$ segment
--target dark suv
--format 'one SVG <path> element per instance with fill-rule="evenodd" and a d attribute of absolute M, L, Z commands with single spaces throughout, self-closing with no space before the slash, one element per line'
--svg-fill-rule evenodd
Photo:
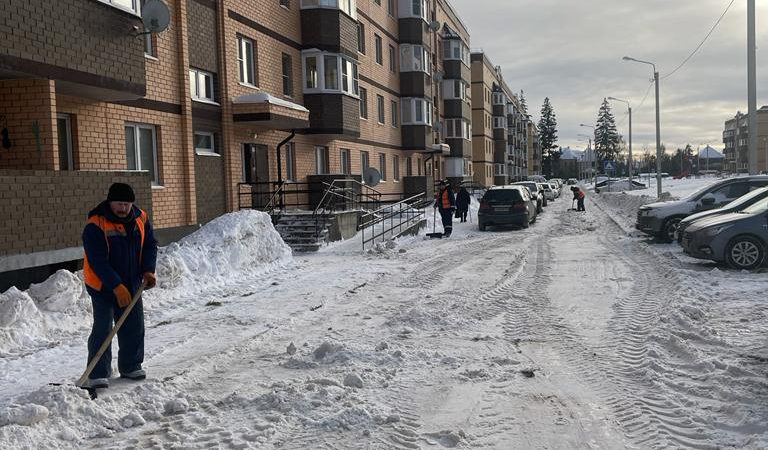
<path fill-rule="evenodd" d="M 478 216 L 479 231 L 485 231 L 488 226 L 515 225 L 527 228 L 529 224 L 535 222 L 537 215 L 536 199 L 532 197 L 529 189 L 524 186 L 514 185 L 500 186 L 489 188 L 480 201 Z"/>

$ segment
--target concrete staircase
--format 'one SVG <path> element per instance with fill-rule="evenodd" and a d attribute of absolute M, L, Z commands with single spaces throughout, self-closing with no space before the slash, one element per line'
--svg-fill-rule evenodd
<path fill-rule="evenodd" d="M 320 215 L 317 224 L 314 218 L 312 212 L 299 212 L 285 212 L 281 214 L 275 226 L 286 244 L 290 246 L 294 252 L 316 252 L 323 244 L 327 242 L 328 234 L 331 218 Z"/>

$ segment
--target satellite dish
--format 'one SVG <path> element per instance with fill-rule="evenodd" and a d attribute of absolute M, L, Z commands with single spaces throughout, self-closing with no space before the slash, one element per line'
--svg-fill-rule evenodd
<path fill-rule="evenodd" d="M 430 30 L 434 32 L 439 30 L 441 26 L 440 22 L 438 21 L 432 21 L 429 25 Z"/>
<path fill-rule="evenodd" d="M 363 179 L 366 185 L 371 186 L 369 187 L 374 187 L 380 183 L 381 179 L 381 175 L 377 168 L 369 167 L 363 171 Z"/>
<path fill-rule="evenodd" d="M 170 23 L 170 12 L 168 6 L 163 2 L 159 0 L 150 0 L 141 7 L 142 21 L 146 32 L 151 33 L 159 33 L 166 30 Z"/>

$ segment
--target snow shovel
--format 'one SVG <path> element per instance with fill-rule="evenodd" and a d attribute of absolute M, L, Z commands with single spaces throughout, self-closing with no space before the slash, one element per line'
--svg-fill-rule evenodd
<path fill-rule="evenodd" d="M 85 371 L 75 385 L 80 388 L 87 390 L 92 400 L 98 397 L 96 389 L 85 385 L 89 376 L 102 356 L 110 345 L 114 337 L 117 333 L 140 298 L 146 286 L 146 282 L 142 281 L 141 285 L 124 311 L 95 355 L 90 361 Z M 56 386 L 61 385 L 61 383 L 49 383 Z"/>
<path fill-rule="evenodd" d="M 443 235 L 443 233 L 437 233 L 436 230 L 436 216 L 437 208 L 433 208 L 433 232 L 431 233 L 427 233 L 427 235 L 426 236 L 432 239 L 442 239 Z"/>

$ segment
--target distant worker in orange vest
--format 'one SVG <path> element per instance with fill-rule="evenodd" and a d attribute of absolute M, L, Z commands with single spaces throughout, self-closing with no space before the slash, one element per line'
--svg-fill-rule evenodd
<path fill-rule="evenodd" d="M 85 253 L 84 260 L 84 277 L 87 291 L 91 297 L 93 308 L 93 326 L 88 341 L 88 362 L 92 359 L 112 329 L 113 321 L 117 321 L 142 284 L 148 289 L 156 285 L 155 271 L 157 254 L 157 244 L 147 213 L 134 205 L 135 195 L 131 186 L 123 183 L 115 183 L 110 186 L 107 199 L 90 212 L 82 236 Z M 142 303 L 139 299 L 117 334 L 119 343 L 118 366 L 121 377 L 136 380 L 146 379 L 146 373 L 142 367 L 144 356 L 144 323 Z M 86 387 L 95 388 L 108 388 L 112 357 L 110 347 L 99 360 L 90 375 Z"/>
<path fill-rule="evenodd" d="M 439 191 L 437 195 L 434 207 L 437 208 L 440 213 L 444 230 L 443 235 L 445 237 L 449 237 L 452 232 L 452 225 L 453 215 L 456 208 L 455 198 L 453 193 L 447 180 L 441 180 L 439 183 Z"/>
<path fill-rule="evenodd" d="M 572 186 L 571 189 L 573 193 L 573 199 L 577 201 L 577 211 L 585 211 L 585 207 L 584 203 L 585 195 L 583 191 L 582 192 L 580 188 L 576 186 Z"/>

